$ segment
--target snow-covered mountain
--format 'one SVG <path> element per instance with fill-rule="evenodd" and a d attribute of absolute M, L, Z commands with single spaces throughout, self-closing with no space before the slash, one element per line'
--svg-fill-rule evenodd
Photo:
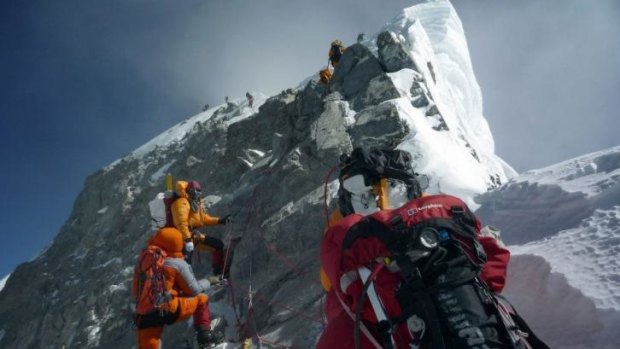
<path fill-rule="evenodd" d="M 498 189 L 483 195 L 478 199 L 482 204 L 477 212 L 485 222 L 502 227 L 504 241 L 511 244 L 510 248 L 514 255 L 509 271 L 509 280 L 506 292 L 525 316 L 555 348 L 620 348 L 620 335 L 617 330 L 620 324 L 620 264 L 617 257 L 620 252 L 620 146 L 586 155 L 538 170 L 526 172 Z"/>
<path fill-rule="evenodd" d="M 514 261 L 513 285 L 529 285 L 518 281 L 518 271 L 540 278 L 543 286 L 558 278 L 578 289 L 587 279 L 571 279 L 580 273 L 557 269 L 538 239 L 558 233 L 543 229 L 519 241 L 520 231 L 511 232 L 510 222 L 522 222 L 507 213 L 505 223 L 494 218 L 503 203 L 501 193 L 519 191 L 510 187 L 529 182 L 514 178 L 507 187 L 499 187 L 517 174 L 494 153 L 493 138 L 482 112 L 481 92 L 474 75 L 461 22 L 449 1 L 436 1 L 410 7 L 367 41 L 347 48 L 328 86 L 317 84 L 318 76 L 298 89 L 289 89 L 269 98 L 255 93 L 255 108 L 249 108 L 242 98 L 195 115 L 87 178 L 70 217 L 49 247 L 33 260 L 17 267 L 0 293 L 0 348 L 132 348 L 136 339 L 131 327 L 131 303 L 129 288 L 135 259 L 153 230 L 147 204 L 164 188 L 163 177 L 169 172 L 179 179 L 198 179 L 209 196 L 209 212 L 215 215 L 233 214 L 233 225 L 208 229 L 208 233 L 221 237 L 241 236 L 232 267 L 233 295 L 220 290 L 211 294 L 211 310 L 226 322 L 229 340 L 236 336 L 237 314 L 243 322 L 251 296 L 258 332 L 265 343 L 312 349 L 322 329 L 321 308 L 323 293 L 318 281 L 318 250 L 325 219 L 322 206 L 325 199 L 333 210 L 336 180 L 328 181 L 328 196 L 324 198 L 323 183 L 330 169 L 338 163 L 339 156 L 357 146 L 397 146 L 413 153 L 417 171 L 431 178 L 430 193 L 444 192 L 460 196 L 476 208 L 475 196 L 497 189 L 482 197 L 480 210 L 488 220 L 504 228 L 507 243 L 539 242 L 514 248 L 525 256 Z M 599 320 L 599 311 L 613 303 L 614 292 L 592 294 L 573 292 Z M 193 331 L 183 322 L 166 330 L 163 348 L 180 348 Z M 210 273 L 204 260 L 194 263 L 199 278 Z M 558 211 L 547 210 L 545 216 L 557 218 L 557 225 L 568 222 Z M 602 212 L 590 224 L 605 220 L 613 223 L 612 213 Z M 531 317 L 534 302 L 518 299 Z M 544 337 L 564 334 L 559 324 L 556 331 L 546 331 Z M 553 271 L 537 268 L 548 259 Z M 561 303 L 561 299 L 551 295 L 543 300 Z M 561 229 L 575 228 L 580 220 L 565 226 Z M 547 198 L 564 191 L 546 192 Z M 557 272 L 572 274 L 563 279 Z M 525 257 L 528 252 L 543 257 Z M 569 201 L 562 196 L 559 205 Z M 546 305 L 536 304 L 540 312 Z M 238 305 L 233 309 L 230 299 Z"/>

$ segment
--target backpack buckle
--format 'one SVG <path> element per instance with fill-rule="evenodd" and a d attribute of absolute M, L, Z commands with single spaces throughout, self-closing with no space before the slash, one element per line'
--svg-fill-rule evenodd
<path fill-rule="evenodd" d="M 463 215 L 465 211 L 463 207 L 461 206 L 452 206 L 450 209 L 451 213 L 454 215 Z"/>

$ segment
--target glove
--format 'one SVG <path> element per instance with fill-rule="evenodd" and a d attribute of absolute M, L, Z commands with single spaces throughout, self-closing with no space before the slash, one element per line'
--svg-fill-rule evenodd
<path fill-rule="evenodd" d="M 185 242 L 184 247 L 186 252 L 192 252 L 194 249 L 194 245 L 193 241 L 190 240 Z"/>
<path fill-rule="evenodd" d="M 192 237 L 192 241 L 193 241 L 197 243 L 204 241 L 205 237 L 205 235 L 201 233 L 197 230 L 194 230 L 193 233 Z"/>
<path fill-rule="evenodd" d="M 232 220 L 230 214 L 227 215 L 219 219 L 218 224 L 226 224 L 231 223 Z"/>

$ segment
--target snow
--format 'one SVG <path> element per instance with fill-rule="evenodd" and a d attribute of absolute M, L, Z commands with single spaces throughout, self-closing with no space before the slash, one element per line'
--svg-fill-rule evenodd
<path fill-rule="evenodd" d="M 620 322 L 620 314 L 616 311 L 598 309 L 592 300 L 586 296 L 579 290 L 571 286 L 564 275 L 556 272 L 552 272 L 549 263 L 539 256 L 518 254 L 512 256 L 508 271 L 508 281 L 506 287 L 502 293 L 506 296 L 537 334 L 541 338 L 552 348 L 573 349 L 595 348 L 600 349 L 615 349 L 620 347 L 620 333 L 617 329 Z"/>
<path fill-rule="evenodd" d="M 9 278 L 11 274 L 9 274 L 4 277 L 5 278 L 0 279 L 0 292 L 2 291 L 5 286 L 7 281 Z"/>
<path fill-rule="evenodd" d="M 511 247 L 513 254 L 529 254 L 542 256 L 550 263 L 552 271 L 558 272 L 565 275 L 570 285 L 580 290 L 587 296 L 592 299 L 597 308 L 620 310 L 620 262 L 617 257 L 620 252 L 620 206 L 616 206 L 611 210 L 597 210 L 578 227 L 562 231 L 547 239 L 530 243 L 525 245 Z"/>
<path fill-rule="evenodd" d="M 255 149 L 248 149 L 248 153 L 249 152 L 253 153 L 259 157 L 261 157 L 265 156 L 265 152 Z"/>
<path fill-rule="evenodd" d="M 118 285 L 114 284 L 108 287 L 108 291 L 111 293 L 113 293 L 119 291 L 127 291 L 127 286 L 123 284 Z"/>
<path fill-rule="evenodd" d="M 157 196 L 149 202 L 148 205 L 151 219 L 154 227 L 160 227 L 164 225 L 166 221 L 166 210 L 164 200 L 166 194 L 161 192 L 155 195 Z"/>
<path fill-rule="evenodd" d="M 588 154 L 550 166 L 541 169 L 529 171 L 519 176 L 518 182 L 536 182 L 542 184 L 557 184 L 564 190 L 568 192 L 579 192 L 584 193 L 588 197 L 596 196 L 611 187 L 617 186 L 620 181 L 620 145 L 606 150 L 595 152 Z"/>
<path fill-rule="evenodd" d="M 116 257 L 106 261 L 106 262 L 93 267 L 90 269 L 100 269 L 105 268 L 111 264 L 122 264 L 122 260 L 120 257 Z"/>
<path fill-rule="evenodd" d="M 429 193 L 446 193 L 461 197 L 474 209 L 478 206 L 472 198 L 486 191 L 495 184 L 489 180 L 497 175 L 500 182 L 504 183 L 516 175 L 515 171 L 494 153 L 494 141 L 487 122 L 482 113 L 482 95 L 473 71 L 465 36 L 460 19 L 449 1 L 440 1 L 421 4 L 405 9 L 403 13 L 382 29 L 394 32 L 404 43 L 419 72 L 409 69 L 387 74 L 402 97 L 388 102 L 396 105 L 400 116 L 410 127 L 410 137 L 397 147 L 413 153 L 416 164 L 415 170 L 431 177 Z M 423 79 L 425 85 L 424 90 L 429 93 L 433 100 L 429 106 L 417 108 L 411 105 L 411 88 L 414 82 Z M 427 116 L 427 111 L 434 106 L 440 114 Z M 356 120 L 360 125 L 365 120 Z"/>
<path fill-rule="evenodd" d="M 94 323 L 86 328 L 88 335 L 87 335 L 89 347 L 98 346 L 100 341 L 101 333 L 101 325 L 99 320 L 94 310 L 89 310 L 89 316 L 90 320 Z"/>
<path fill-rule="evenodd" d="M 161 167 L 155 172 L 150 176 L 149 181 L 152 185 L 154 185 L 158 183 L 166 174 L 168 170 L 176 161 L 176 159 L 174 159 Z"/>
<path fill-rule="evenodd" d="M 269 98 L 261 93 L 253 93 L 254 99 L 254 104 L 252 108 L 247 105 L 247 101 L 244 97 L 241 101 L 237 101 L 237 104 L 242 107 L 242 113 L 240 116 L 234 117 L 227 121 L 226 122 L 229 127 L 232 124 L 247 118 L 254 114 L 258 111 L 260 106 Z"/>
<path fill-rule="evenodd" d="M 110 171 L 124 159 L 132 159 L 141 158 L 158 148 L 165 148 L 182 141 L 185 136 L 191 131 L 195 124 L 204 122 L 208 120 L 221 108 L 225 108 L 227 104 L 221 104 L 191 117 L 181 122 L 155 137 L 129 154 L 125 158 L 116 160 L 104 168 L 104 171 Z M 229 101 L 241 107 L 242 114 L 226 121 L 227 125 L 240 121 L 256 113 L 261 105 L 267 100 L 267 97 L 261 93 L 253 93 L 254 99 L 254 103 L 253 108 L 248 107 L 246 98 L 232 99 Z"/>
<path fill-rule="evenodd" d="M 205 196 L 202 200 L 203 204 L 205 208 L 206 209 L 207 209 L 216 204 L 223 199 L 222 198 L 222 197 L 218 195 L 214 195 L 213 194 Z"/>
<path fill-rule="evenodd" d="M 464 31 L 459 17 L 449 1 L 440 1 L 421 4 L 405 9 L 402 14 L 384 28 L 395 32 L 403 36 L 411 46 L 411 52 L 417 67 L 421 70 L 429 86 L 430 91 L 450 127 L 459 129 L 478 151 L 483 150 L 490 155 L 494 153 L 494 142 L 487 122 L 482 113 L 482 94 L 474 74 Z M 433 84 L 432 72 L 436 75 L 436 84 Z M 433 72 L 429 69 L 428 62 L 432 64 Z"/>
<path fill-rule="evenodd" d="M 106 206 L 102 208 L 97 211 L 98 214 L 105 214 L 109 208 L 110 207 Z"/>
<path fill-rule="evenodd" d="M 420 76 L 416 71 L 407 68 L 394 73 L 389 73 L 387 74 L 392 81 L 395 87 L 399 92 L 401 96 L 405 97 L 412 98 L 410 91 L 413 82 L 415 77 Z"/>
<path fill-rule="evenodd" d="M 446 193 L 460 197 L 469 205 L 474 208 L 478 205 L 473 201 L 474 196 L 487 190 L 486 179 L 486 169 L 481 166 L 450 132 L 438 132 L 433 129 L 431 124 L 427 123 L 425 115 L 421 110 L 413 107 L 408 99 L 402 98 L 395 101 L 401 117 L 408 122 L 411 129 L 411 133 L 416 135 L 402 142 L 397 148 L 409 151 L 415 160 L 415 171 L 428 175 L 431 180 L 428 191 L 430 193 Z"/>
<path fill-rule="evenodd" d="M 620 263 L 617 257 L 620 252 L 620 145 L 612 148 L 588 154 L 540 169 L 528 171 L 498 189 L 480 197 L 481 206 L 477 213 L 484 221 L 500 227 L 513 255 L 509 267 L 506 294 L 536 331 L 554 347 L 565 348 L 620 348 L 620 333 L 616 330 L 620 324 Z"/>
<path fill-rule="evenodd" d="M 240 157 L 237 158 L 247 165 L 247 167 L 251 168 L 254 165 L 249 161 Z"/>
<path fill-rule="evenodd" d="M 80 260 L 85 258 L 88 254 L 90 250 L 85 248 L 84 249 L 75 251 L 70 254 L 69 257 Z"/>

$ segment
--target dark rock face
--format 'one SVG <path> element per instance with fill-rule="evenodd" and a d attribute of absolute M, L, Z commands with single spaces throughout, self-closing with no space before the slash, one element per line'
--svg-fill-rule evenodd
<path fill-rule="evenodd" d="M 353 146 L 382 147 L 393 147 L 402 141 L 409 133 L 409 128 L 406 123 L 400 118 L 396 106 L 390 103 L 384 103 L 375 107 L 367 108 L 356 116 L 357 122 L 350 130 Z"/>
<path fill-rule="evenodd" d="M 378 35 L 377 42 L 378 54 L 384 69 L 387 72 L 395 72 L 405 68 L 409 68 L 419 72 L 419 69 L 417 68 L 415 63 L 409 54 L 403 42 L 404 40 L 399 39 L 395 33 L 387 31 L 385 31 Z"/>
<path fill-rule="evenodd" d="M 373 55 L 368 48 L 360 44 L 356 44 L 349 47 L 343 55 L 336 67 L 330 84 L 331 90 L 340 92 L 351 104 L 352 109 L 359 111 L 365 108 L 379 103 L 385 100 L 401 97 L 393 85 L 391 81 L 386 75 L 379 60 Z"/>

